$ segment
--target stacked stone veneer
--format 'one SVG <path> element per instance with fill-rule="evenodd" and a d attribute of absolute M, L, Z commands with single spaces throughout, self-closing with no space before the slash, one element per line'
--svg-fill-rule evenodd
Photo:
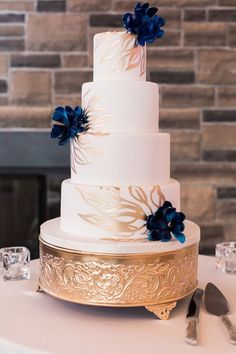
<path fill-rule="evenodd" d="M 148 48 L 148 79 L 161 84 L 161 116 L 160 120 L 161 128 L 171 133 L 172 147 L 172 175 L 182 183 L 182 208 L 191 219 L 201 224 L 203 237 L 202 244 L 206 248 L 223 239 L 236 239 L 236 41 L 236 0 L 157 0 L 160 13 L 167 19 L 166 34 L 164 38 Z M 48 127 L 52 106 L 65 104 L 74 105 L 79 103 L 81 83 L 92 79 L 92 40 L 94 33 L 113 29 L 116 30 L 121 26 L 120 15 L 125 11 L 133 9 L 134 1 L 96 0 L 0 0 L 0 127 Z"/>

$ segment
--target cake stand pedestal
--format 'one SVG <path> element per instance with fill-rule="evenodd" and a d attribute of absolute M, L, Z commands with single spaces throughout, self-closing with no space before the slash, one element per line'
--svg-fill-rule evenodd
<path fill-rule="evenodd" d="M 41 232 L 40 241 L 40 271 L 39 288 L 48 294 L 60 299 L 85 305 L 120 307 L 134 307 L 143 306 L 161 319 L 168 319 L 171 311 L 175 307 L 178 300 L 184 298 L 195 290 L 197 285 L 197 274 L 198 242 L 193 242 L 176 250 L 165 252 L 129 253 L 100 253 L 69 249 L 45 242 L 45 234 Z"/>

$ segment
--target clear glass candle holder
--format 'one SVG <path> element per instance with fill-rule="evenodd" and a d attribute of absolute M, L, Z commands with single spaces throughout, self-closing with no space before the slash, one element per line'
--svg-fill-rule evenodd
<path fill-rule="evenodd" d="M 216 258 L 217 268 L 224 272 L 231 273 L 235 273 L 236 275 L 236 242 L 232 241 L 233 242 L 226 242 L 220 243 L 216 245 L 216 253 L 215 251 Z"/>
<path fill-rule="evenodd" d="M 1 274 L 4 280 L 16 280 L 29 279 L 30 277 L 30 251 L 25 247 L 6 247 L 8 248 L 4 248 L 0 249 L 0 268 Z"/>

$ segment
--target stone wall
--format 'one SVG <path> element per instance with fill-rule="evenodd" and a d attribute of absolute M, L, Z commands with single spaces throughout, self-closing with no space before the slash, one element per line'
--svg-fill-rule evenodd
<path fill-rule="evenodd" d="M 160 84 L 161 90 L 160 111 L 160 122 L 162 130 L 171 132 L 172 148 L 172 176 L 182 182 L 182 208 L 190 218 L 201 224 L 203 236 L 202 246 L 206 249 L 218 241 L 225 239 L 236 239 L 236 73 L 236 0 L 158 0 L 159 12 L 167 21 L 165 38 L 148 47 L 148 79 Z M 79 104 L 81 83 L 92 79 L 92 40 L 94 33 L 112 29 L 117 30 L 121 25 L 120 17 L 122 13 L 132 9 L 135 1 L 111 0 L 0 0 L 0 127 L 49 127 L 49 118 L 53 105 Z"/>

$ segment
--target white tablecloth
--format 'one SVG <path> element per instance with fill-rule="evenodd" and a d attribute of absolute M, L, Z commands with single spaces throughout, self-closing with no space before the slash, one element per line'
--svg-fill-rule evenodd
<path fill-rule="evenodd" d="M 38 261 L 32 261 L 31 266 L 31 281 L 8 282 L 0 281 L 0 354 L 37 354 L 42 353 L 75 354 L 165 354 L 178 353 L 182 354 L 201 353 L 227 354 L 236 353 L 236 346 L 229 344 L 228 336 L 223 326 L 217 317 L 207 314 L 203 305 L 200 312 L 199 335 L 199 345 L 195 348 L 184 343 L 186 321 L 185 316 L 189 298 L 183 300 L 178 303 L 176 309 L 172 311 L 170 319 L 166 321 L 157 320 L 154 315 L 143 308 L 107 308 L 87 306 L 74 304 L 55 299 L 43 293 L 36 293 L 38 278 Z M 231 304 L 231 318 L 236 325 L 236 275 L 228 275 L 216 270 L 214 257 L 199 256 L 199 287 L 204 288 L 208 281 L 215 283 L 223 292 Z"/>

